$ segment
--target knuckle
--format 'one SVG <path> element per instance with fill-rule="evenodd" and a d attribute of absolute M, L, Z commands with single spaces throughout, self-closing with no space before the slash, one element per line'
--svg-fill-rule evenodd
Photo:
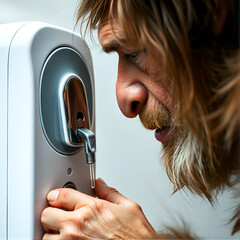
<path fill-rule="evenodd" d="M 77 211 L 72 213 L 69 219 L 70 222 L 71 220 L 72 226 L 76 226 L 76 228 L 80 229 L 82 231 L 85 226 L 86 226 L 88 221 L 89 221 L 89 215 L 86 211 L 83 215 L 81 212 L 81 214 Z"/>
<path fill-rule="evenodd" d="M 88 217 L 84 216 L 85 215 L 80 215 L 74 212 L 69 216 L 68 221 L 68 222 L 64 227 L 61 233 L 64 240 L 65 239 L 86 239 L 86 234 L 84 233 L 84 229 L 86 228 L 88 220 Z"/>
<path fill-rule="evenodd" d="M 135 202 L 131 201 L 128 202 L 128 207 L 130 211 L 136 212 L 137 211 L 142 211 L 142 209 L 140 205 Z"/>
<path fill-rule="evenodd" d="M 88 218 L 85 214 L 85 217 L 84 215 L 82 216 L 78 216 L 78 218 L 76 218 L 76 222 L 77 221 L 79 222 L 77 224 L 82 233 L 84 233 L 84 229 L 87 227 L 88 223 Z"/>
<path fill-rule="evenodd" d="M 61 234 L 62 239 L 84 239 L 83 236 L 83 234 L 79 234 L 81 233 L 74 228 L 70 227 L 69 227 L 65 229 Z"/>
<path fill-rule="evenodd" d="M 45 208 L 42 212 L 41 217 L 41 222 L 44 223 L 46 221 L 48 213 L 48 211 L 50 207 Z"/>
<path fill-rule="evenodd" d="M 94 211 L 100 212 L 101 212 L 101 211 L 103 207 L 103 202 L 102 200 L 94 199 L 93 200 L 89 202 L 88 207 L 92 210 L 90 211 L 96 212 Z"/>

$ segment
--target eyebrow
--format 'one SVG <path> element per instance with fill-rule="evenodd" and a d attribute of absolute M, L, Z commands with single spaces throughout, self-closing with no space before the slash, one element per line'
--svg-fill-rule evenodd
<path fill-rule="evenodd" d="M 126 42 L 126 39 L 110 39 L 112 40 L 108 41 L 107 42 L 102 44 L 102 48 L 104 52 L 109 53 L 120 50 L 121 48 L 122 50 L 122 44 Z"/>

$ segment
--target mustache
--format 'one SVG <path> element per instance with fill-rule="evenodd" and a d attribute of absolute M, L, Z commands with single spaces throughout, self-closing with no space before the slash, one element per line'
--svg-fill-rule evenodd
<path fill-rule="evenodd" d="M 147 111 L 146 106 L 144 108 L 143 107 L 139 113 L 139 117 L 144 127 L 148 129 L 162 128 L 165 127 L 170 126 L 171 120 L 172 119 L 170 111 L 164 106 L 161 104 L 153 111 Z"/>

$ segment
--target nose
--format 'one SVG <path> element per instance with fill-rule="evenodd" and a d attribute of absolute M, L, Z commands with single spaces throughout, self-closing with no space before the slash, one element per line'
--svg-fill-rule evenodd
<path fill-rule="evenodd" d="M 131 83 L 130 84 L 122 81 L 118 78 L 116 86 L 116 94 L 119 107 L 121 111 L 125 116 L 129 118 L 133 118 L 137 116 L 142 108 L 146 102 L 148 97 L 148 93 L 146 88 L 143 84 L 139 82 Z"/>

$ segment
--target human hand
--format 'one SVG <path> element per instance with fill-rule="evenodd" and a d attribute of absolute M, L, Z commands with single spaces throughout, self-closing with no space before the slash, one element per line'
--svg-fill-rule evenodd
<path fill-rule="evenodd" d="M 46 232 L 43 238 L 44 240 L 61 239 L 151 239 L 158 238 L 154 230 L 144 215 L 140 206 L 134 202 L 129 200 L 119 193 L 116 189 L 108 187 L 104 181 L 99 178 L 96 182 L 96 186 L 95 191 L 97 198 L 92 197 L 72 189 L 57 189 L 50 192 L 47 197 L 50 205 L 52 206 L 45 209 L 42 213 L 41 221 Z M 70 211 L 66 211 L 61 208 L 63 208 Z"/>

